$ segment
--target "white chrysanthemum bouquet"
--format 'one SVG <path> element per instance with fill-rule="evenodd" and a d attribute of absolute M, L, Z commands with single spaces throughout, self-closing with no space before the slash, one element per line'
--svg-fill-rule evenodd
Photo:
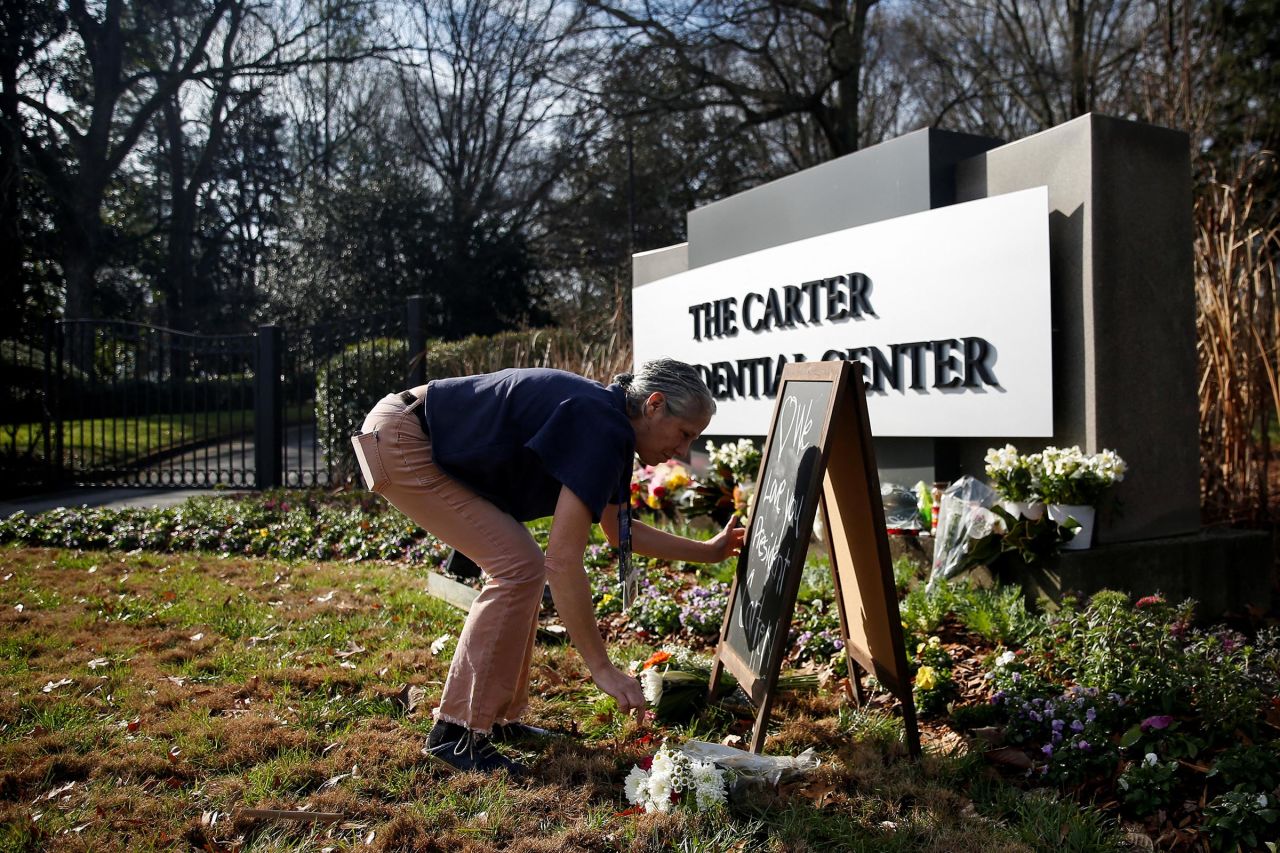
<path fill-rule="evenodd" d="M 632 768 L 625 781 L 625 792 L 628 802 L 649 812 L 668 812 L 681 804 L 703 811 L 714 808 L 724 803 L 726 799 L 725 773 L 713 763 L 693 759 L 678 750 L 671 750 L 664 744 L 654 756 L 645 759 Z"/>

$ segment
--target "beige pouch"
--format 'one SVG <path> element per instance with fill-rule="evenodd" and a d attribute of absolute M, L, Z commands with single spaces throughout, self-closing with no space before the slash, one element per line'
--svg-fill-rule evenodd
<path fill-rule="evenodd" d="M 378 444 L 379 440 L 377 429 L 373 431 L 353 436 L 352 442 L 356 458 L 360 467 L 362 476 L 366 486 L 371 491 L 378 492 L 386 486 L 389 480 L 381 461 Z"/>

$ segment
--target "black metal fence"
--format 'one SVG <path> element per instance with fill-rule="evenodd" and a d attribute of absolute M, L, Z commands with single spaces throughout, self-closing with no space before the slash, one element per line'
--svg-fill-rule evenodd
<path fill-rule="evenodd" d="M 250 334 L 205 336 L 124 321 L 73 320 L 50 323 L 44 341 L 0 341 L 0 406 L 0 491 L 11 494 L 69 486 L 176 488 L 333 486 L 350 480 L 356 472 L 348 439 L 372 404 L 384 394 L 424 381 L 425 369 L 415 356 L 425 348 L 421 299 L 414 297 L 405 311 L 291 330 L 267 325 Z"/>

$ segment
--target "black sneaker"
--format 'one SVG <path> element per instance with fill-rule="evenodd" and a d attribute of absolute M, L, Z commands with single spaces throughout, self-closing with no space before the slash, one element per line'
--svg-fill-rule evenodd
<path fill-rule="evenodd" d="M 512 776 L 522 775 L 526 769 L 522 765 L 504 756 L 493 747 L 488 737 L 458 724 L 437 720 L 428 737 L 428 745 L 422 750 L 423 754 L 439 759 L 457 770 L 489 773 L 504 769 Z"/>
<path fill-rule="evenodd" d="M 491 739 L 499 743 L 513 743 L 524 742 L 555 737 L 557 733 L 547 729 L 516 721 L 505 723 L 494 723 Z"/>

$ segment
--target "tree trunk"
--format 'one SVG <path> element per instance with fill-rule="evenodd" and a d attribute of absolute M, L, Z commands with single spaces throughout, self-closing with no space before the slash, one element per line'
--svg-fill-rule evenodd
<path fill-rule="evenodd" d="M 192 248 L 195 216 L 193 194 L 188 192 L 186 169 L 186 147 L 179 104 L 175 96 L 167 101 L 163 109 L 163 120 L 167 159 L 169 168 L 170 218 L 167 229 L 166 257 L 161 288 L 165 295 L 165 324 L 171 328 L 186 331 L 190 330 L 190 303 L 192 286 Z"/>
<path fill-rule="evenodd" d="M 21 141 L 16 130 L 21 120 L 18 109 L 16 68 L 9 59 L 11 55 L 6 44 L 3 65 L 0 69 L 0 304 L 12 306 L 17 310 L 5 311 L 0 319 L 0 336 L 7 336 L 17 331 L 23 315 L 21 308 L 23 301 L 23 262 L 20 196 L 22 189 L 23 173 L 18 156 Z"/>
<path fill-rule="evenodd" d="M 1085 0 L 1067 0 L 1067 5 L 1070 29 L 1070 76 L 1071 118 L 1086 114 L 1091 108 L 1088 87 L 1088 66 L 1087 62 Z"/>

